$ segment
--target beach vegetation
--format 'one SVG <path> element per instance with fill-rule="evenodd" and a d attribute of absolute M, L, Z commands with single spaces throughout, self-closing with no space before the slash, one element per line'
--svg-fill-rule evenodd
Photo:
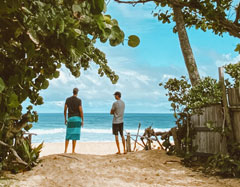
<path fill-rule="evenodd" d="M 180 150 L 170 143 L 169 139 L 170 138 L 166 136 L 163 144 L 166 148 L 168 154 L 176 154 L 184 158 L 183 163 L 187 166 L 192 166 L 195 162 L 196 153 L 197 147 L 193 145 L 193 141 L 196 135 L 196 131 L 194 130 L 193 125 L 191 121 L 191 116 L 194 114 L 202 114 L 202 107 L 210 106 L 221 103 L 222 99 L 222 92 L 220 83 L 214 79 L 209 77 L 206 77 L 200 81 L 196 86 L 192 86 L 184 76 L 179 79 L 173 78 L 169 79 L 165 84 L 161 83 L 160 82 L 160 86 L 164 86 L 164 88 L 168 90 L 167 96 L 169 101 L 171 102 L 171 106 L 174 112 L 174 117 L 176 118 L 177 132 L 177 136 L 179 140 L 180 144 Z M 211 174 L 216 174 L 221 175 L 225 177 L 240 177 L 240 164 L 239 160 L 240 152 L 240 143 L 237 143 L 232 137 L 233 131 L 231 127 L 232 126 L 214 127 L 212 123 L 209 122 L 205 124 L 207 128 L 219 133 L 223 136 L 227 138 L 227 153 L 220 153 L 213 155 L 209 156 L 200 164 L 204 164 L 204 172 Z M 239 73 L 237 73 L 239 67 L 239 63 L 235 64 L 230 64 L 225 66 L 225 72 L 230 75 L 233 80 L 232 86 L 239 86 L 239 78 L 238 80 Z"/>
<path fill-rule="evenodd" d="M 239 62 L 235 64 L 228 64 L 224 66 L 226 73 L 229 74 L 232 80 L 231 83 L 228 78 L 226 81 L 226 86 L 229 88 L 240 88 L 240 62 Z"/>
<path fill-rule="evenodd" d="M 193 145 L 192 141 L 195 135 L 195 132 L 192 126 L 190 118 L 192 114 L 199 114 L 202 112 L 201 108 L 214 104 L 217 104 L 221 102 L 221 91 L 219 83 L 215 79 L 208 77 L 201 79 L 197 85 L 193 86 L 190 84 L 188 79 L 184 75 L 180 79 L 174 78 L 169 79 L 166 83 L 160 83 L 160 86 L 165 86 L 163 87 L 169 91 L 166 95 L 171 103 L 171 107 L 174 113 L 174 117 L 176 118 L 177 131 L 178 137 L 180 144 L 181 149 L 177 152 L 173 145 L 171 145 L 169 141 L 169 137 L 164 141 L 167 146 L 168 154 L 177 154 L 186 158 L 190 158 L 192 156 L 196 149 Z"/>
<path fill-rule="evenodd" d="M 107 76 L 113 84 L 117 82 L 119 76 L 108 66 L 106 55 L 99 49 L 95 45 L 97 41 L 103 42 L 108 42 L 112 46 L 122 45 L 126 39 L 130 47 L 136 47 L 140 41 L 138 37 L 133 35 L 125 39 L 125 34 L 120 28 L 117 20 L 106 14 L 106 4 L 104 0 L 20 0 L 12 1 L 4 0 L 0 2 L 0 59 L 1 63 L 0 70 L 0 162 L 0 170 L 10 170 L 16 172 L 32 168 L 36 164 L 42 144 L 36 148 L 33 148 L 25 133 L 31 129 L 33 123 L 38 121 L 38 115 L 30 105 L 24 115 L 22 112 L 22 104 L 27 98 L 34 105 L 39 105 L 43 104 L 43 97 L 39 94 L 40 90 L 47 89 L 49 85 L 49 80 L 60 77 L 60 67 L 65 66 L 76 78 L 80 76 L 82 70 L 87 70 L 94 62 L 98 67 L 98 74 L 101 76 Z"/>
<path fill-rule="evenodd" d="M 190 119 L 191 115 L 201 113 L 201 107 L 210 106 L 221 102 L 223 93 L 221 93 L 221 85 L 215 80 L 209 77 L 202 79 L 201 80 L 198 72 L 196 63 L 193 56 L 186 32 L 185 28 L 191 28 L 200 29 L 205 32 L 209 30 L 215 34 L 221 36 L 226 33 L 233 37 L 240 38 L 240 3 L 232 0 L 224 0 L 220 1 L 214 0 L 204 0 L 200 1 L 192 0 L 113 0 L 119 3 L 131 4 L 132 5 L 150 3 L 155 3 L 156 7 L 152 12 L 154 17 L 155 17 L 164 24 L 174 23 L 173 32 L 178 34 L 181 47 L 191 84 L 190 85 L 184 76 L 179 79 L 169 79 L 164 88 L 168 90 L 168 96 L 172 107 L 178 128 L 179 140 L 182 150 L 176 154 L 184 156 L 184 160 L 187 165 L 191 164 L 191 159 L 194 154 L 195 147 L 193 147 L 192 141 L 195 135 Z M 238 144 L 235 144 L 234 140 L 231 138 L 233 133 L 231 126 L 227 121 L 228 126 L 220 130 L 212 127 L 211 123 L 206 123 L 207 127 L 217 131 L 222 131 L 229 141 L 227 141 L 228 152 L 229 156 L 220 154 L 209 158 L 208 168 L 213 172 L 217 168 L 219 174 L 222 174 L 228 176 L 239 176 L 240 166 L 236 155 L 238 155 L 240 150 Z M 233 83 L 226 80 L 227 88 L 232 87 L 239 88 L 240 73 L 239 68 L 240 66 L 239 63 L 226 65 L 225 70 L 233 79 Z M 171 144 L 169 140 L 169 136 L 165 136 L 165 140 L 163 144 L 167 149 L 169 154 L 176 153 L 176 149 Z M 235 51 L 240 54 L 240 44 L 237 44 Z M 230 151 L 231 148 L 235 150 L 234 153 Z"/>

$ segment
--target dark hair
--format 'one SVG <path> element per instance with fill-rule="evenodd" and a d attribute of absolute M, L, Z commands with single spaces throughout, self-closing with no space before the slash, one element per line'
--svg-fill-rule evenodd
<path fill-rule="evenodd" d="M 78 90 L 79 92 L 78 88 L 74 88 L 73 91 L 74 96 L 75 95 L 78 94 Z"/>
<path fill-rule="evenodd" d="M 117 91 L 113 94 L 116 95 L 118 95 L 120 99 L 121 97 L 121 92 Z"/>

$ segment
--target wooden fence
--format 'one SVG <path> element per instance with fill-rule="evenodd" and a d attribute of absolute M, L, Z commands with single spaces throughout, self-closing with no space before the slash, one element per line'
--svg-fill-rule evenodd
<path fill-rule="evenodd" d="M 240 143 L 240 88 L 234 88 L 226 89 L 224 82 L 224 72 L 223 67 L 219 67 L 219 81 L 223 93 L 222 97 L 222 105 L 214 105 L 207 107 L 203 108 L 203 113 L 200 115 L 195 115 L 191 116 L 191 122 L 197 133 L 194 142 L 193 140 L 193 145 L 197 145 L 197 153 L 205 153 L 210 154 L 223 153 L 227 153 L 226 137 L 222 136 L 220 132 L 211 131 L 205 124 L 210 123 L 215 127 L 224 127 L 224 125 L 231 125 L 233 129 L 234 139 L 236 142 Z"/>
<path fill-rule="evenodd" d="M 206 125 L 207 123 L 212 124 L 213 127 L 222 127 L 225 125 L 224 120 L 224 110 L 220 103 L 219 105 L 214 105 L 206 107 L 201 110 L 203 111 L 201 115 L 196 114 L 191 117 L 191 122 L 196 132 L 196 136 L 193 141 L 193 145 L 198 147 L 196 153 L 207 154 L 226 153 L 227 151 L 226 143 L 226 139 L 221 133 L 210 130 Z M 233 129 L 235 141 L 240 143 L 240 88 L 231 88 L 227 90 L 228 106 L 230 110 L 231 121 Z"/>
<path fill-rule="evenodd" d="M 228 90 L 228 102 L 230 110 L 231 117 L 231 121 L 233 128 L 234 135 L 236 142 L 240 143 L 240 88 L 231 88 L 229 89 Z"/>
<path fill-rule="evenodd" d="M 200 154 L 215 154 L 220 152 L 222 153 L 226 153 L 226 142 L 225 137 L 222 136 L 221 133 L 211 130 L 206 126 L 207 123 L 211 124 L 212 127 L 222 127 L 224 119 L 223 118 L 222 106 L 220 104 L 218 105 L 214 105 L 207 107 L 202 108 L 202 114 L 200 115 L 196 114 L 192 116 L 191 117 L 191 121 L 196 132 L 196 136 L 194 140 L 193 141 L 193 145 L 198 147 L 196 152 Z"/>

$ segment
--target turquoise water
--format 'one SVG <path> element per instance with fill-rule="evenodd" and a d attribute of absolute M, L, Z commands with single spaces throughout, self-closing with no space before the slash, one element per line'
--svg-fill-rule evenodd
<path fill-rule="evenodd" d="M 39 113 L 39 119 L 38 123 L 33 124 L 33 128 L 29 131 L 38 135 L 32 137 L 32 143 L 38 143 L 43 141 L 46 142 L 64 142 L 65 139 L 66 127 L 64 123 L 64 115 L 61 113 Z M 81 141 L 85 142 L 92 141 L 115 141 L 114 137 L 112 134 L 112 116 L 107 113 L 84 113 L 84 126 L 81 132 Z M 132 134 L 136 134 L 137 132 L 138 124 L 141 123 L 140 134 L 143 134 L 145 128 L 151 126 L 157 131 L 166 131 L 175 126 L 175 119 L 172 114 L 153 114 L 127 113 L 124 117 L 124 129 Z"/>

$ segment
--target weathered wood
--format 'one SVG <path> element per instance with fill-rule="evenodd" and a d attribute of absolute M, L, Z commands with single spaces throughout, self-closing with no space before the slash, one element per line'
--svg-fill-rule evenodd
<path fill-rule="evenodd" d="M 228 107 L 227 98 L 226 89 L 224 81 L 224 74 L 223 67 L 219 67 L 218 70 L 219 68 L 219 82 L 221 86 L 222 94 L 222 102 L 224 109 L 224 119 L 226 119 L 226 125 L 231 129 L 233 129 L 233 126 L 231 122 L 230 112 Z M 234 135 L 233 132 L 229 138 L 233 140 L 234 139 Z"/>
<path fill-rule="evenodd" d="M 159 132 L 155 132 L 156 136 L 161 136 L 165 134 L 166 133 L 168 132 L 164 132 L 158 131 Z"/>
<path fill-rule="evenodd" d="M 228 91 L 228 98 L 229 106 L 233 107 L 236 106 L 240 107 L 240 88 L 229 88 Z"/>
<path fill-rule="evenodd" d="M 144 148 L 144 145 L 143 145 L 138 142 L 136 142 L 137 144 Z M 131 137 L 130 138 L 134 141 L 136 140 Z"/>
<path fill-rule="evenodd" d="M 193 146 L 198 146 L 196 153 L 212 154 L 221 153 L 226 153 L 227 149 L 226 144 L 226 139 L 219 132 L 211 131 L 212 130 L 206 128 L 206 123 L 211 123 L 213 127 L 222 127 L 224 120 L 222 110 L 222 106 L 220 104 L 202 108 L 203 112 L 201 115 L 197 114 L 191 116 L 191 121 L 196 132 L 196 136 L 193 142 Z"/>
<path fill-rule="evenodd" d="M 126 145 L 127 151 L 127 152 L 131 152 L 131 141 L 130 136 L 131 138 L 130 133 L 127 133 Z"/>
<path fill-rule="evenodd" d="M 133 151 L 135 151 L 136 147 L 137 140 L 138 138 L 139 132 L 141 125 L 141 123 L 139 123 L 137 134 L 136 139 L 134 145 L 134 147 Z"/>
<path fill-rule="evenodd" d="M 34 133 L 24 132 L 24 135 L 27 135 L 27 138 L 30 144 L 32 143 L 32 135 L 38 135 Z"/>
<path fill-rule="evenodd" d="M 160 146 L 163 151 L 164 149 L 164 148 L 160 142 L 157 136 L 156 137 L 156 133 L 154 133 L 154 135 L 156 139 L 156 140 Z"/>
<path fill-rule="evenodd" d="M 240 143 L 240 88 L 231 88 L 229 89 L 228 90 L 228 95 L 229 107 L 231 112 L 232 120 L 233 129 L 235 140 L 236 142 Z"/>

